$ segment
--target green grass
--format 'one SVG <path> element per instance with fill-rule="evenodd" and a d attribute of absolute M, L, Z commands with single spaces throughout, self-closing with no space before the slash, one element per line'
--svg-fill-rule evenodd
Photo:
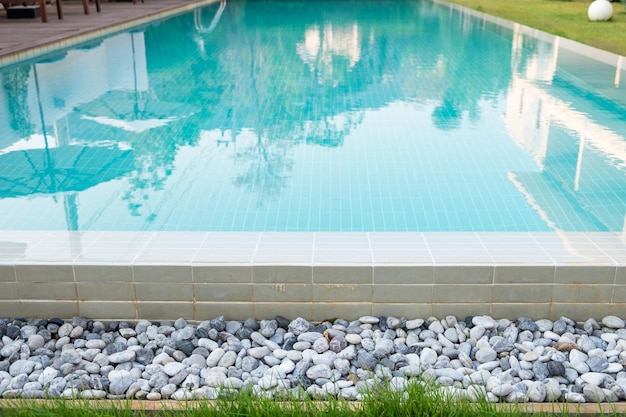
<path fill-rule="evenodd" d="M 231 417 L 239 416 L 256 417 L 267 416 L 312 417 L 316 416 L 335 417 L 398 417 L 403 416 L 432 417 L 526 417 L 530 415 L 521 405 L 501 408 L 494 404 L 486 402 L 471 403 L 465 400 L 451 398 L 438 389 L 417 383 L 411 384 L 403 391 L 396 391 L 385 388 L 369 393 L 362 402 L 351 402 L 335 398 L 324 401 L 303 400 L 295 401 L 278 401 L 259 397 L 243 392 L 233 396 L 226 396 L 210 402 L 200 400 L 184 402 L 163 402 L 161 407 L 154 410 L 132 408 L 133 403 L 129 401 L 118 402 L 77 400 L 70 401 L 57 399 L 44 402 L 40 401 L 16 400 L 9 406 L 5 403 L 0 404 L 0 415 L 4 417 L 180 417 Z M 556 414 L 563 416 L 574 416 L 579 414 L 562 411 Z M 619 415 L 614 413 L 597 413 L 604 416 Z M 537 416 L 546 415 L 550 413 L 533 413 Z"/>
<path fill-rule="evenodd" d="M 626 13 L 624 5 L 619 2 L 612 3 L 614 12 L 611 20 L 604 22 L 593 22 L 588 19 L 587 10 L 592 0 L 453 0 L 449 0 L 450 2 L 525 25 L 537 29 L 624 56 L 626 56 Z"/>

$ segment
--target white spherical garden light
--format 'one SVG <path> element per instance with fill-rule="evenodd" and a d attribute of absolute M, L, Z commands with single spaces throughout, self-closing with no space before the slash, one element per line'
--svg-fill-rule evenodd
<path fill-rule="evenodd" d="M 611 18 L 613 13 L 613 9 L 611 3 L 607 0 L 594 0 L 590 5 L 588 9 L 588 16 L 591 21 L 606 21 Z"/>

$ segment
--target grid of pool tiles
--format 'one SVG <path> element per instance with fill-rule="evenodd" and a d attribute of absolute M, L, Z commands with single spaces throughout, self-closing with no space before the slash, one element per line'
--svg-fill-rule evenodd
<path fill-rule="evenodd" d="M 96 319 L 169 319 L 181 317 L 191 320 L 202 320 L 224 315 L 227 319 L 266 318 L 281 314 L 288 317 L 303 316 L 314 320 L 370 314 L 416 317 L 487 314 L 500 317 L 528 316 L 557 318 L 563 315 L 577 319 L 613 314 L 626 317 L 626 237 L 617 234 L 603 233 L 241 233 L 23 232 L 1 231 L 0 236 L 0 316 L 59 317 L 85 316 Z"/>

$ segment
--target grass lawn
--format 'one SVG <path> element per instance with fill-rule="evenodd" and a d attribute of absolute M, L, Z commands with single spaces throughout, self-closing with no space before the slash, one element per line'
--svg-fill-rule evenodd
<path fill-rule="evenodd" d="M 604 22 L 593 22 L 588 19 L 587 10 L 592 1 L 589 0 L 447 0 L 453 3 L 509 20 L 559 36 L 577 41 L 594 47 L 621 55 L 626 57 L 626 12 L 624 4 L 619 2 L 611 3 L 613 7 L 613 16 L 611 20 Z"/>
<path fill-rule="evenodd" d="M 214 401 L 197 400 L 193 401 L 164 402 L 160 408 L 157 402 L 149 402 L 149 407 L 123 400 L 118 402 L 78 400 L 69 401 L 57 399 L 48 401 L 19 399 L 12 402 L 0 403 L 0 416 L 5 417 L 226 417 L 269 417 L 278 416 L 301 417 L 501 417 L 575 417 L 590 416 L 616 417 L 621 414 L 607 404 L 601 408 L 596 404 L 590 404 L 583 413 L 574 404 L 571 408 L 562 403 L 547 404 L 544 410 L 533 411 L 522 404 L 501 404 L 501 408 L 495 404 L 484 401 L 473 403 L 451 396 L 451 391 L 444 392 L 431 385 L 424 385 L 409 383 L 403 391 L 384 389 L 380 391 L 374 390 L 359 402 L 345 401 L 331 396 L 324 401 L 315 401 L 308 399 L 285 401 L 278 401 L 253 395 L 245 392 L 219 398 Z"/>

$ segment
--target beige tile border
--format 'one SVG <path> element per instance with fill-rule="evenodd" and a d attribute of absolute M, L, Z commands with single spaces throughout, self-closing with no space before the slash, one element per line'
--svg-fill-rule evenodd
<path fill-rule="evenodd" d="M 281 314 L 286 316 L 301 315 L 317 321 L 331 316 L 353 317 L 364 314 L 428 315 L 481 314 L 513 318 L 523 315 L 539 318 L 557 318 L 564 314 L 577 320 L 626 312 L 626 263 L 607 254 L 626 252 L 626 244 L 619 235 L 607 233 L 554 235 L 549 233 L 463 233 L 353 233 L 315 233 L 138 233 L 94 232 L 89 235 L 84 250 L 101 261 L 89 263 L 81 252 L 68 262 L 65 253 L 55 261 L 42 249 L 56 242 L 65 247 L 78 243 L 84 234 L 12 231 L 0 233 L 0 240 L 42 254 L 42 259 L 0 257 L 0 280 L 7 294 L 0 302 L 0 312 L 22 316 L 86 314 L 95 319 L 134 318 L 161 319 L 182 317 L 200 321 L 211 315 L 228 315 L 231 319 L 260 318 Z M 183 263 L 178 255 L 169 259 L 165 250 L 157 262 L 148 262 L 139 254 L 150 248 L 175 245 L 181 239 L 185 240 L 185 250 L 195 253 L 210 249 L 213 262 L 191 256 Z M 464 251 L 460 242 L 485 245 L 487 255 L 496 250 L 499 255 L 489 262 L 482 254 L 479 262 L 439 263 L 437 258 L 449 260 Z M 310 262 L 277 261 L 273 263 L 255 262 L 255 253 L 276 250 L 276 259 L 280 259 L 280 251 L 289 246 L 296 252 L 299 246 Z M 415 244 L 413 256 L 401 262 L 374 262 L 376 250 L 389 252 Z M 351 262 L 341 258 L 321 263 L 316 261 L 316 249 L 326 253 L 339 246 L 351 248 Z M 514 253 L 517 243 L 543 253 L 538 264 L 534 255 L 524 262 L 516 252 L 506 259 L 506 250 Z M 126 248 L 126 262 L 119 262 L 119 253 L 107 252 L 111 245 Z M 436 255 L 426 259 L 431 247 L 436 247 Z M 446 241 L 454 242 L 446 253 Z M 246 252 L 243 258 L 232 254 Z M 547 262 L 551 258 L 568 260 Z M 585 257 L 593 249 L 594 257 Z"/>

